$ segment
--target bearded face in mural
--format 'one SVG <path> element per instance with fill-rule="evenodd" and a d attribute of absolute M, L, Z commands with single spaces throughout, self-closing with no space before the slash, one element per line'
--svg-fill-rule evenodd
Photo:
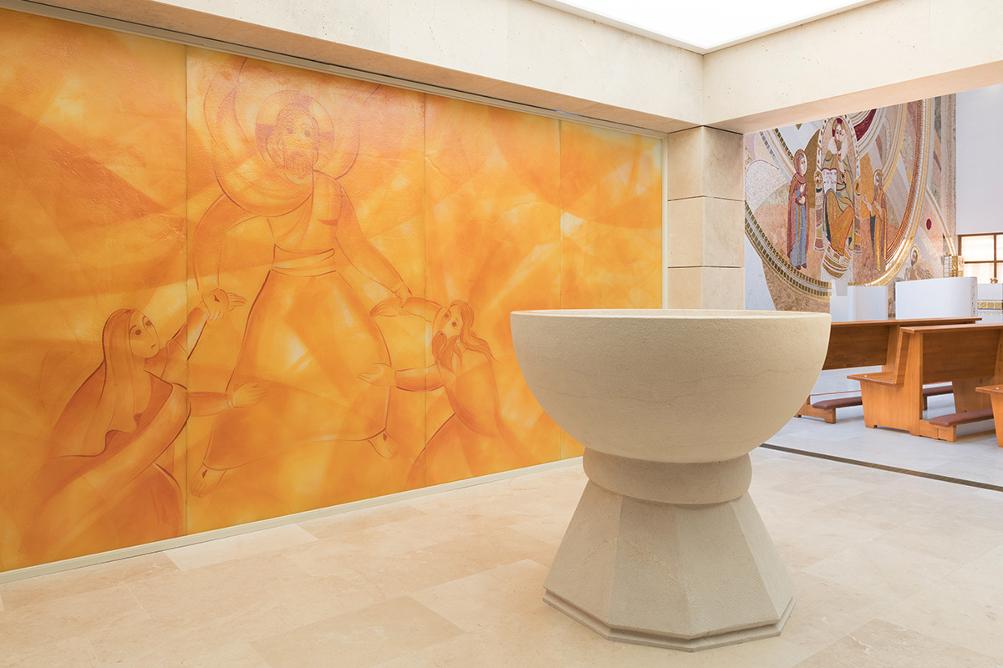
<path fill-rule="evenodd" d="M 284 107 L 278 114 L 275 125 L 267 141 L 267 153 L 275 165 L 280 168 L 289 179 L 295 182 L 303 181 L 309 177 L 317 163 L 319 155 L 320 125 L 308 110 L 299 105 L 294 104 Z"/>
<path fill-rule="evenodd" d="M 819 219 L 828 243 L 823 260 L 823 268 L 835 278 L 841 277 L 850 265 L 849 254 L 855 247 L 855 235 L 857 224 L 855 200 L 857 172 L 856 155 L 847 121 L 842 117 L 835 117 L 819 134 L 819 178 L 815 178 L 816 192 L 816 205 L 819 210 Z"/>

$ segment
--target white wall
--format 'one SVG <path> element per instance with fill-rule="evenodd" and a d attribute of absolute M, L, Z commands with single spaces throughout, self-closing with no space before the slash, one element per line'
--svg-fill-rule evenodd
<path fill-rule="evenodd" d="M 1000 196 L 1003 192 L 1003 84 L 957 94 L 957 117 L 956 140 L 957 144 L 956 199 L 957 233 L 1003 232 L 1003 207 L 1000 203 Z"/>

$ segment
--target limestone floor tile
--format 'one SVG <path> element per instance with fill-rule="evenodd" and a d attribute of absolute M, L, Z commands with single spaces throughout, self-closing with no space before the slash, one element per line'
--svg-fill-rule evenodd
<path fill-rule="evenodd" d="M 413 598 L 467 632 L 481 632 L 504 625 L 513 618 L 540 607 L 544 591 L 544 582 L 548 569 L 538 562 L 530 560 L 523 560 L 483 571 L 467 577 L 450 581 L 412 594 Z"/>
<path fill-rule="evenodd" d="M 918 551 L 886 544 L 879 538 L 847 548 L 819 561 L 805 569 L 807 573 L 830 580 L 843 586 L 869 593 L 876 598 L 898 598 L 914 594 L 924 582 L 945 576 L 954 566 L 953 562 Z"/>
<path fill-rule="evenodd" d="M 514 530 L 536 538 L 556 548 L 563 537 L 572 517 L 574 510 L 577 505 L 577 501 L 573 504 L 569 504 L 565 512 L 556 512 L 536 518 L 521 520 L 509 526 Z"/>
<path fill-rule="evenodd" d="M 299 627 L 333 615 L 367 607 L 384 598 L 368 590 L 336 577 L 311 577 L 283 555 L 268 554 L 231 561 L 197 569 L 152 577 L 129 585 L 145 615 L 89 634 L 98 657 L 102 662 L 111 663 L 137 657 L 144 658 L 163 656 L 175 652 L 194 656 L 216 646 L 252 641 L 267 635 Z"/>
<path fill-rule="evenodd" d="M 998 660 L 946 642 L 879 620 L 872 620 L 800 664 L 798 668 L 911 668 L 921 666 L 925 668 L 999 668 L 1000 664 Z"/>
<path fill-rule="evenodd" d="M 127 622 L 149 625 L 150 619 L 131 592 L 128 585 L 119 585 L 24 605 L 13 610 L 0 613 L 0 646 L 6 655 L 14 656 L 43 650 L 46 646 L 76 640 L 88 640 L 94 635 Z"/>
<path fill-rule="evenodd" d="M 758 488 L 750 489 L 749 494 L 768 528 L 775 517 L 782 516 L 788 519 L 805 515 L 814 510 L 821 508 L 825 505 L 822 501 L 786 493 L 781 489 L 771 488 L 763 489 Z M 755 479 L 755 471 L 753 471 L 753 479 Z"/>
<path fill-rule="evenodd" d="M 785 493 L 801 497 L 806 497 L 825 505 L 832 504 L 837 504 L 849 498 L 860 494 L 863 490 L 880 488 L 879 483 L 863 483 L 859 480 L 842 475 L 847 467 L 845 466 L 838 471 L 822 473 L 808 477 L 803 475 L 785 485 L 783 489 Z"/>
<path fill-rule="evenodd" d="M 115 663 L 116 666 L 134 666 L 138 668 L 173 668 L 181 666 L 188 668 L 268 668 L 269 664 L 265 660 L 249 643 L 239 642 L 222 645 L 214 644 L 200 648 L 168 649 L 159 652 L 125 660 Z M 107 665 L 105 662 L 98 665 Z"/>
<path fill-rule="evenodd" d="M 215 564 L 250 555 L 277 551 L 284 548 L 318 540 L 315 536 L 297 525 L 284 525 L 167 550 L 163 553 L 183 571 Z"/>
<path fill-rule="evenodd" d="M 340 547 L 332 552 L 324 551 L 328 541 L 304 548 L 288 557 L 308 574 L 332 576 L 377 596 L 390 597 L 414 592 L 501 565 L 529 559 L 549 564 L 556 546 L 502 525 L 491 532 L 469 534 L 463 537 L 450 539 L 423 548 L 391 554 L 369 554 L 359 551 L 346 551 Z"/>
<path fill-rule="evenodd" d="M 994 657 L 1003 665 L 1003 635 L 1000 631 L 1003 626 L 1003 588 L 999 585 L 1003 571 L 1003 548 L 998 548 L 966 564 L 959 567 L 944 579 L 927 583 L 914 595 L 885 608 L 881 616 L 893 623 L 910 628 L 920 633 Z"/>
<path fill-rule="evenodd" d="M 3 600 L 0 610 L 14 610 L 25 605 L 37 604 L 72 595 L 94 591 L 123 584 L 155 574 L 177 570 L 175 564 L 162 553 L 154 553 L 56 573 L 44 576 L 31 578 L 0 584 L 0 596 Z"/>
<path fill-rule="evenodd" d="M 833 513 L 824 507 L 801 515 L 788 516 L 782 512 L 775 512 L 770 518 L 767 525 L 784 562 L 790 567 L 806 568 L 850 547 L 864 543 L 883 534 L 885 530 L 839 513 Z"/>
<path fill-rule="evenodd" d="M 795 606 L 782 634 L 784 640 L 807 648 L 814 652 L 819 650 L 858 627 L 863 620 L 869 619 L 880 610 L 880 605 L 871 594 L 847 587 L 831 580 L 815 576 L 797 568 L 789 570 L 794 587 Z"/>
<path fill-rule="evenodd" d="M 271 666 L 370 666 L 420 648 L 447 640 L 462 633 L 459 628 L 410 597 L 395 598 L 346 615 L 332 617 L 312 624 L 256 641 L 253 645 Z"/>
<path fill-rule="evenodd" d="M 56 640 L 19 651 L 15 648 L 0 644 L 0 666 L 12 668 L 16 667 L 33 668 L 41 666 L 99 666 L 90 644 L 85 638 L 75 637 L 70 637 L 65 639 Z"/>
<path fill-rule="evenodd" d="M 881 542 L 889 546 L 900 547 L 945 559 L 957 565 L 971 561 L 1003 545 L 1003 517 L 1001 517 L 1000 532 L 978 526 L 966 526 L 960 521 L 938 523 L 940 526 L 931 526 L 925 521 L 913 521 L 896 527 L 882 534 L 880 538 Z"/>
<path fill-rule="evenodd" d="M 411 519 L 426 514 L 414 506 L 407 503 L 400 502 L 342 513 L 335 514 L 327 517 L 301 522 L 299 526 L 320 539 L 334 538 L 350 536 L 356 532 L 373 527 L 394 524 L 407 521 Z"/>

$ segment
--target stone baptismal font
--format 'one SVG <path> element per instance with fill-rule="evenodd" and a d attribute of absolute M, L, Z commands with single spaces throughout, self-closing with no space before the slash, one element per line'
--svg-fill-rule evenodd
<path fill-rule="evenodd" d="M 558 551 L 545 585 L 545 601 L 610 639 L 695 651 L 779 634 L 794 605 L 792 585 L 747 490 L 752 479 L 749 453 L 792 417 L 815 383 L 828 347 L 829 314 L 771 311 L 657 310 L 554 310 L 512 312 L 511 323 L 516 353 L 526 381 L 548 414 L 585 446 L 583 465 L 589 480 Z"/>

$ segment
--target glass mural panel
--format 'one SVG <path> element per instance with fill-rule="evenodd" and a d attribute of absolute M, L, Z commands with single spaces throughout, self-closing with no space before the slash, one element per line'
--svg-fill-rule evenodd
<path fill-rule="evenodd" d="M 188 397 L 187 358 L 210 325 L 205 308 L 186 299 L 184 47 L 0 9 L 0 143 L 5 157 L 0 163 L 4 194 L 0 199 L 0 348 L 5 361 L 0 376 L 0 566 L 8 569 L 177 536 L 185 532 L 184 496 L 187 449 L 184 427 L 190 412 L 217 410 L 227 399 L 214 393 Z"/>
<path fill-rule="evenodd" d="M 507 323 L 511 310 L 575 306 L 658 307 L 661 297 L 661 143 L 655 139 L 0 10 L 0 129 L 5 197 L 0 200 L 0 344 L 6 361 L 0 374 L 0 570 L 12 569 L 558 459 L 581 451 L 544 414 L 521 378 Z"/>

